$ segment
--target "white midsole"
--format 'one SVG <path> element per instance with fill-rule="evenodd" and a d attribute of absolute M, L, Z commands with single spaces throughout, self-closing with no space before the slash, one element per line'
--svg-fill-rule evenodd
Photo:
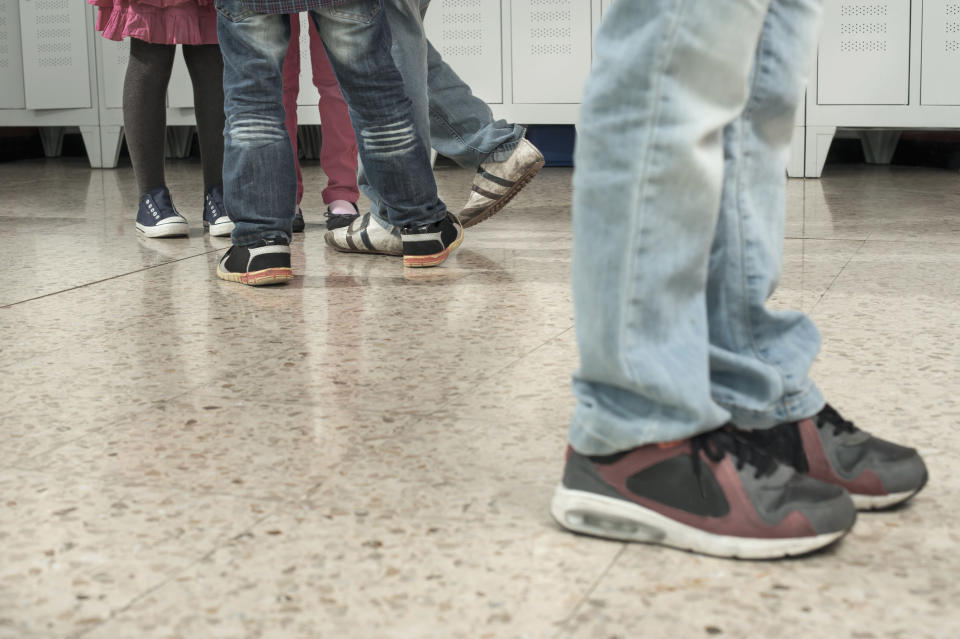
<path fill-rule="evenodd" d="M 875 510 L 888 508 L 893 506 L 908 499 L 918 491 L 913 490 L 911 491 L 901 492 L 878 496 L 876 495 L 867 495 L 850 493 L 852 500 L 857 510 Z"/>
<path fill-rule="evenodd" d="M 229 220 L 214 224 L 204 223 L 209 229 L 210 236 L 222 237 L 231 234 L 235 227 L 235 223 Z"/>
<path fill-rule="evenodd" d="M 576 532 L 626 541 L 661 544 L 714 556 L 750 559 L 765 559 L 804 554 L 831 544 L 844 535 L 846 530 L 806 537 L 773 539 L 727 536 L 710 533 L 682 523 L 634 503 L 589 492 L 569 489 L 560 484 L 555 491 L 551 506 L 551 514 L 560 525 Z"/>
<path fill-rule="evenodd" d="M 180 222 L 175 222 L 167 223 L 155 226 L 146 226 L 136 222 L 136 228 L 146 236 L 151 238 L 166 237 L 183 236 L 188 235 L 189 229 L 189 224 L 185 221 Z"/>

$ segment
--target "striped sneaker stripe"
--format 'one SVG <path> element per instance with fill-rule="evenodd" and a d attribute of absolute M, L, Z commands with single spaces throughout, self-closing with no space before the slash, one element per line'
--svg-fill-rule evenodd
<path fill-rule="evenodd" d="M 515 182 L 500 177 L 486 171 L 481 168 L 479 168 L 477 172 L 480 176 L 489 181 L 504 187 L 508 188 L 513 186 Z"/>
<path fill-rule="evenodd" d="M 472 191 L 484 197 L 488 198 L 492 200 L 496 200 L 500 198 L 502 194 L 496 194 L 481 188 L 475 185 L 472 186 Z"/>

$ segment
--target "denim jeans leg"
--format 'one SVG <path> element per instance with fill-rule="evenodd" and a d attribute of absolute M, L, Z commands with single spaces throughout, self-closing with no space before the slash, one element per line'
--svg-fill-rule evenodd
<path fill-rule="evenodd" d="M 525 133 L 524 127 L 501 120 L 494 120 L 492 112 L 487 104 L 472 94 L 471 90 L 447 64 L 427 39 L 423 26 L 423 19 L 431 0 L 384 0 L 384 8 L 388 18 L 393 38 L 392 54 L 403 78 L 406 92 L 412 102 L 417 123 L 425 144 L 464 167 L 474 169 L 489 158 L 498 161 L 506 160 Z M 361 164 L 358 182 L 361 188 L 371 201 L 374 215 L 383 219 L 379 195 L 370 185 Z"/>
<path fill-rule="evenodd" d="M 430 129 L 431 145 L 441 154 L 465 168 L 475 168 L 488 159 L 497 162 L 506 160 L 524 136 L 525 128 L 518 124 L 509 123 L 504 120 L 494 120 L 491 109 L 484 101 L 473 95 L 470 88 L 441 57 L 429 41 L 427 47 Z"/>
<path fill-rule="evenodd" d="M 741 426 L 765 427 L 810 416 L 823 408 L 823 397 L 807 374 L 820 347 L 819 333 L 811 320 L 799 311 L 771 311 L 765 304 L 777 286 L 781 270 L 784 226 L 786 167 L 796 110 L 804 96 L 806 74 L 813 59 L 821 16 L 821 0 L 772 0 L 756 55 L 751 79 L 750 98 L 741 116 L 724 130 L 725 176 L 721 210 L 711 254 L 707 297 L 710 334 L 710 364 L 713 399 L 732 413 L 734 422 Z"/>
<path fill-rule="evenodd" d="M 574 230 L 573 263 L 574 304 L 581 365 L 574 377 L 575 410 L 570 429 L 570 442 L 581 454 L 608 454 L 650 443 L 680 439 L 716 428 L 730 417 L 711 397 L 706 302 L 707 267 L 719 210 L 723 176 L 722 129 L 739 115 L 747 100 L 749 72 L 768 3 L 761 0 L 651 0 L 644 2 L 614 2 L 598 32 L 595 61 L 582 106 L 574 176 Z"/>
<path fill-rule="evenodd" d="M 431 223 L 446 216 L 446 207 L 439 198 L 431 164 L 428 145 L 420 135 L 413 106 L 404 90 L 403 79 L 391 55 L 391 31 L 379 0 L 353 0 L 332 8 L 314 9 L 311 13 L 341 87 L 357 137 L 361 160 L 365 168 L 367 181 L 377 195 L 382 214 L 380 220 L 399 227 Z"/>
<path fill-rule="evenodd" d="M 236 225 L 231 238 L 234 244 L 244 246 L 265 239 L 290 239 L 297 192 L 296 171 L 282 103 L 282 68 L 289 41 L 289 21 L 286 15 L 258 14 L 243 10 L 237 0 L 218 0 L 218 36 L 224 60 L 225 129 L 224 136 L 224 200 L 229 215 Z"/>
<path fill-rule="evenodd" d="M 431 144 L 426 82 L 427 76 L 427 42 L 422 22 L 422 15 L 419 5 L 420 0 L 384 0 L 383 7 L 392 37 L 391 54 L 403 80 L 404 91 L 411 103 L 416 124 L 417 134 L 429 151 Z M 382 222 L 387 222 L 387 216 L 380 192 L 370 183 L 365 164 L 361 161 L 358 174 L 358 183 L 361 190 L 371 202 L 371 214 Z"/>

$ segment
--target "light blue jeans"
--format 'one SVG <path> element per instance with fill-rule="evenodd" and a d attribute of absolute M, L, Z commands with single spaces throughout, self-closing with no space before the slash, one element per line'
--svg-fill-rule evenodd
<path fill-rule="evenodd" d="M 382 0 L 393 38 L 392 55 L 403 77 L 404 88 L 413 105 L 414 116 L 420 136 L 426 145 L 465 168 L 477 168 L 484 160 L 502 161 L 508 158 L 524 135 L 524 127 L 501 120 L 494 120 L 492 112 L 486 103 L 472 94 L 471 90 L 443 59 L 426 37 L 422 21 L 431 0 Z M 361 189 L 371 201 L 372 214 L 383 222 L 387 220 L 379 192 L 371 185 L 361 164 L 358 181 Z"/>
<path fill-rule="evenodd" d="M 651 443 L 683 439 L 731 422 L 753 429 L 814 415 L 825 402 L 807 374 L 821 344 L 816 326 L 803 313 L 768 311 L 766 302 L 778 283 L 781 266 L 785 202 L 785 172 L 795 113 L 804 93 L 806 72 L 813 58 L 821 16 L 821 0 L 615 0 L 597 35 L 594 67 L 586 87 L 575 154 L 573 279 L 576 326 L 581 362 L 573 383 L 577 403 L 570 430 L 571 445 L 584 455 L 608 454 Z"/>

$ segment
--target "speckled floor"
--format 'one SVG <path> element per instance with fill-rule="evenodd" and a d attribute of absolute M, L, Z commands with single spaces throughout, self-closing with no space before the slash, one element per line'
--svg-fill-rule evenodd
<path fill-rule="evenodd" d="M 188 240 L 140 240 L 131 221 L 137 198 L 130 169 L 92 171 L 80 159 L 0 163 L 0 397 L 0 638 L 499 638 L 602 639 L 646 637 L 960 637 L 960 176 L 940 170 L 830 167 L 824 180 L 790 182 L 784 278 L 774 304 L 803 307 L 819 322 L 825 345 L 814 374 L 831 401 L 862 426 L 923 450 L 932 482 L 910 506 L 889 514 L 864 514 L 848 539 L 826 553 L 800 561 L 740 563 L 574 536 L 552 524 L 546 508 L 560 472 L 571 399 L 568 378 L 576 363 L 570 289 L 569 169 L 546 169 L 506 212 L 468 232 L 464 246 L 441 268 L 405 273 L 396 258 L 337 254 L 322 243 L 319 167 L 307 166 L 307 233 L 294 242 L 295 282 L 283 288 L 253 289 L 216 280 L 213 266 L 227 243 L 201 233 L 199 165 L 171 160 L 168 179 L 176 201 L 194 226 Z M 438 169 L 442 196 L 455 208 L 464 202 L 471 175 L 463 170 Z"/>

